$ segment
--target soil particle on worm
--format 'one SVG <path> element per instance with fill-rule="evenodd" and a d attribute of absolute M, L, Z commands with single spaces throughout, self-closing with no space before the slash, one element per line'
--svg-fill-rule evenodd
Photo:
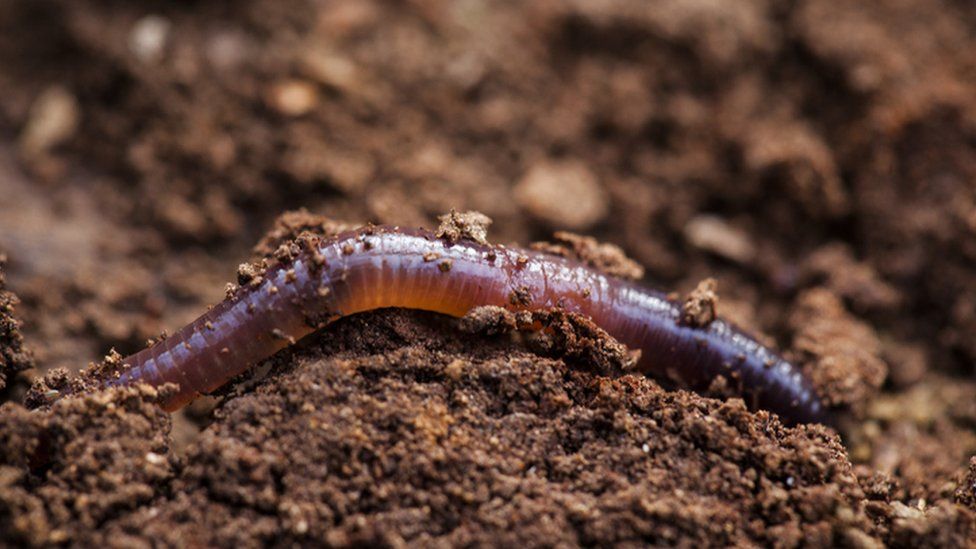
<path fill-rule="evenodd" d="M 283 246 L 290 246 L 300 239 L 303 234 L 310 234 L 318 237 L 327 238 L 357 227 L 357 224 L 333 219 L 325 216 L 313 214 L 304 209 L 286 212 L 278 216 L 269 230 L 252 249 L 252 260 L 259 262 L 263 259 L 273 256 Z"/>
<path fill-rule="evenodd" d="M 700 328 L 706 327 L 717 318 L 717 311 L 719 299 L 717 292 L 717 282 L 710 278 L 700 282 L 692 292 L 686 297 L 681 306 L 681 313 L 679 320 L 682 324 L 693 327 Z"/>
<path fill-rule="evenodd" d="M 536 250 L 551 254 L 574 259 L 609 275 L 625 279 L 638 280 L 644 276 L 644 269 L 640 264 L 628 257 L 620 247 L 613 244 L 600 242 L 595 238 L 564 231 L 558 231 L 553 234 L 551 241 L 535 242 L 530 247 Z"/>
<path fill-rule="evenodd" d="M 454 243 L 461 239 L 467 239 L 480 244 L 488 244 L 487 235 L 488 228 L 492 223 L 492 219 L 483 213 L 472 211 L 460 213 L 453 210 L 449 213 L 438 217 L 440 223 L 435 233 L 437 237 L 445 240 L 450 243 Z"/>

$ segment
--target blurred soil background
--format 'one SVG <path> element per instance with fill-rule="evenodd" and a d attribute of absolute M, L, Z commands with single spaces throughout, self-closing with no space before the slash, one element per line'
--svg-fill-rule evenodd
<path fill-rule="evenodd" d="M 311 1 L 213 1 L 8 0 L 0 8 L 0 373 L 0 544 L 73 545 L 462 544 L 588 545 L 614 543 L 899 546 L 958 546 L 976 543 L 976 145 L 976 6 L 959 0 L 886 0 L 864 3 L 821 0 Z M 343 222 L 431 226 L 450 208 L 487 213 L 492 241 L 528 244 L 567 230 L 618 246 L 646 269 L 646 284 L 685 293 L 709 276 L 719 281 L 719 312 L 775 344 L 804 367 L 848 418 L 839 433 L 816 425 L 787 430 L 766 413 L 751 413 L 719 386 L 708 396 L 664 390 L 652 379 L 610 375 L 565 349 L 537 350 L 508 338 L 467 331 L 454 319 L 408 311 L 382 311 L 345 319 L 271 360 L 268 377 L 167 418 L 140 388 L 94 393 L 28 411 L 23 400 L 32 379 L 54 387 L 113 348 L 124 355 L 191 320 L 221 298 L 239 263 L 268 252 L 259 242 Z"/>

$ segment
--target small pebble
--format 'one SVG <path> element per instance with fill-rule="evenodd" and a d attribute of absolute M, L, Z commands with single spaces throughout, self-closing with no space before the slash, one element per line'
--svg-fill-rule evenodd
<path fill-rule="evenodd" d="M 20 136 L 20 144 L 22 152 L 28 156 L 36 156 L 47 152 L 54 147 L 64 142 L 73 136 L 76 132 L 80 122 L 80 113 L 77 101 L 69 91 L 59 86 L 52 86 L 44 91 L 36 98 L 31 106 L 28 119 Z"/>
<path fill-rule="evenodd" d="M 171 24 L 169 20 L 157 15 L 147 15 L 136 22 L 129 36 L 129 49 L 136 58 L 143 62 L 155 62 L 161 60 L 171 29 Z"/>
<path fill-rule="evenodd" d="M 691 245 L 697 248 L 739 263 L 748 263 L 755 257 L 756 252 L 755 247 L 748 234 L 731 225 L 725 220 L 717 216 L 704 214 L 692 218 L 686 225 L 684 229 L 684 236 Z"/>
<path fill-rule="evenodd" d="M 609 211 L 610 202 L 607 194 L 594 174 L 581 162 L 568 160 L 555 162 L 545 161 L 532 166 L 514 188 L 514 198 L 519 205 L 534 217 L 552 226 L 579 230 L 588 228 L 605 218 Z"/>
<path fill-rule="evenodd" d="M 301 80 L 293 79 L 276 83 L 271 88 L 268 95 L 268 101 L 270 106 L 280 113 L 289 116 L 300 116 L 306 114 L 314 109 L 318 102 L 318 94 L 313 84 Z"/>
<path fill-rule="evenodd" d="M 358 87 L 361 79 L 356 66 L 351 60 L 339 54 L 326 49 L 313 47 L 308 50 L 302 60 L 302 65 L 307 76 L 322 84 L 344 92 L 354 92 Z"/>

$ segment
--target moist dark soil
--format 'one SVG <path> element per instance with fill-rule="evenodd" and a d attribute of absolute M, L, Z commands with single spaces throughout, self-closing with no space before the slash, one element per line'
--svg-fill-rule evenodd
<path fill-rule="evenodd" d="M 337 0 L 203 2 L 11 0 L 0 4 L 0 251 L 0 447 L 0 545 L 593 545 L 613 544 L 744 545 L 960 546 L 976 544 L 976 61 L 976 7 L 956 0 L 750 0 L 741 2 Z M 686 296 L 689 322 L 728 317 L 799 364 L 842 418 L 837 427 L 785 427 L 772 414 L 748 411 L 732 387 L 719 383 L 699 395 L 624 371 L 629 353 L 583 319 L 548 313 L 549 336 L 526 334 L 497 311 L 481 310 L 462 320 L 417 311 L 383 310 L 342 319 L 258 366 L 253 374 L 171 416 L 158 409 L 152 389 L 88 390 L 78 372 L 115 350 L 124 356 L 203 313 L 246 268 L 304 230 L 323 233 L 368 222 L 433 227 L 449 211 L 478 211 L 492 219 L 487 240 L 528 245 Z M 456 238 L 485 237 L 458 227 Z"/>

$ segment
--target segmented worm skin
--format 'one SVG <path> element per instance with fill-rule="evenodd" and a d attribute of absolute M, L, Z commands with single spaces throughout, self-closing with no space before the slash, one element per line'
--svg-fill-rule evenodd
<path fill-rule="evenodd" d="M 738 383 L 749 405 L 775 412 L 789 423 L 827 422 L 829 416 L 809 381 L 791 364 L 723 320 L 715 320 L 706 327 L 695 328 L 680 323 L 680 307 L 663 295 L 629 282 L 607 276 L 571 260 L 526 250 L 479 244 L 465 240 L 451 243 L 423 231 L 406 231 L 395 228 L 373 227 L 339 235 L 301 253 L 291 263 L 270 268 L 257 284 L 249 284 L 170 337 L 123 360 L 125 367 L 112 384 L 143 382 L 157 387 L 171 381 L 180 387 L 163 405 L 173 411 L 203 393 L 211 392 L 251 366 L 335 318 L 383 307 L 402 307 L 462 316 L 476 306 L 494 305 L 513 310 L 559 309 L 583 314 L 628 347 L 643 351 L 638 368 L 647 373 L 702 390 L 720 375 Z"/>

